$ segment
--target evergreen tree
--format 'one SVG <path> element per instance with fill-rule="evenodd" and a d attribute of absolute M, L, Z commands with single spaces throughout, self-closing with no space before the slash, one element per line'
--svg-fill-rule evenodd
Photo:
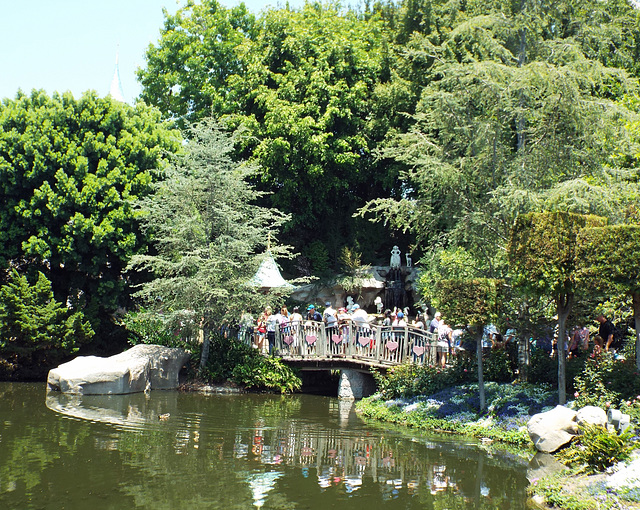
<path fill-rule="evenodd" d="M 154 194 L 139 201 L 139 212 L 144 215 L 143 228 L 153 241 L 153 251 L 132 257 L 129 270 L 149 271 L 153 278 L 141 286 L 136 294 L 151 313 L 161 313 L 168 318 L 190 311 L 206 332 L 201 367 L 206 363 L 207 348 L 211 332 L 225 324 L 235 324 L 245 310 L 259 311 L 271 299 L 250 283 L 267 248 L 274 257 L 290 255 L 289 247 L 275 244 L 277 233 L 287 217 L 278 211 L 255 205 L 260 195 L 246 180 L 258 170 L 254 167 L 232 160 L 232 153 L 237 134 L 231 136 L 212 120 L 206 120 L 190 127 L 189 141 L 184 147 L 184 153 L 177 157 L 166 170 L 165 179 L 158 184 Z"/>

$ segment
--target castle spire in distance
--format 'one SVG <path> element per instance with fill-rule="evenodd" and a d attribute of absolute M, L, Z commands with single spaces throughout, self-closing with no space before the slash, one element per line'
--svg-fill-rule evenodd
<path fill-rule="evenodd" d="M 114 73 L 111 84 L 110 91 L 110 96 L 117 101 L 125 103 L 124 95 L 120 78 L 119 69 L 119 46 L 116 55 L 116 59 Z"/>

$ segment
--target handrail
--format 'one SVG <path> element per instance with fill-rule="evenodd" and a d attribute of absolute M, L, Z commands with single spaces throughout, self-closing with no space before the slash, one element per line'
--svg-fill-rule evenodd
<path fill-rule="evenodd" d="M 436 363 L 437 335 L 412 326 L 384 326 L 373 324 L 360 325 L 352 321 L 329 327 L 324 322 L 304 321 L 298 324 L 290 323 L 281 325 L 276 330 L 274 350 L 275 354 L 288 359 L 346 359 L 383 365 L 397 365 L 410 361 L 417 364 L 432 365 Z"/>

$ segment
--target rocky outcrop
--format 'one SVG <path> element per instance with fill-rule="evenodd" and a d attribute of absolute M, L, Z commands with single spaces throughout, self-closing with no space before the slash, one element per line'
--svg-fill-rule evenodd
<path fill-rule="evenodd" d="M 529 435 L 537 450 L 546 453 L 552 453 L 571 441 L 573 437 L 578 434 L 578 428 L 576 420 L 577 414 L 576 412 L 563 406 L 557 406 L 552 410 L 532 416 L 527 425 Z"/>
<path fill-rule="evenodd" d="M 50 371 L 48 377 L 48 388 L 66 393 L 87 395 L 108 394 L 123 394 L 140 392 L 150 389 L 176 389 L 179 384 L 179 373 L 189 358 L 189 353 L 183 350 L 154 345 L 146 345 L 140 344 L 120 354 L 105 358 L 90 356 L 81 356 Z"/>

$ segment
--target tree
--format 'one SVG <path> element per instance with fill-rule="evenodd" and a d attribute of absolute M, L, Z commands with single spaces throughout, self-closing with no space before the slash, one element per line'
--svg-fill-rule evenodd
<path fill-rule="evenodd" d="M 176 119 L 181 127 L 204 117 L 235 111 L 237 105 L 228 99 L 230 76 L 242 73 L 244 68 L 241 47 L 246 40 L 250 40 L 256 33 L 255 18 L 243 4 L 227 9 L 216 0 L 205 0 L 197 4 L 190 1 L 173 16 L 164 11 L 165 22 L 157 45 L 149 45 L 146 54 L 147 66 L 138 70 L 137 75 L 143 89 L 141 97 L 144 101 L 159 108 L 167 119 Z"/>
<path fill-rule="evenodd" d="M 197 321 L 202 320 L 205 338 L 200 367 L 206 364 L 211 331 L 227 323 L 235 323 L 244 310 L 260 310 L 271 297 L 250 284 L 267 247 L 274 257 L 291 255 L 288 247 L 274 244 L 277 231 L 287 217 L 276 210 L 264 208 L 254 204 L 261 195 L 245 180 L 258 170 L 244 163 L 234 161 L 232 155 L 238 134 L 230 135 L 210 118 L 192 126 L 188 134 L 189 142 L 166 170 L 164 180 L 157 184 L 155 193 L 140 200 L 138 211 L 144 215 L 143 228 L 153 241 L 153 251 L 132 257 L 128 271 L 150 271 L 154 279 L 142 284 L 136 294 L 152 313 L 161 313 L 169 319 L 190 310 Z"/>
<path fill-rule="evenodd" d="M 138 219 L 132 205 L 137 198 L 150 192 L 166 151 L 177 150 L 179 137 L 165 124 L 160 123 L 159 112 L 140 104 L 134 108 L 88 91 L 78 101 L 69 93 L 50 97 L 41 91 L 35 91 L 29 96 L 19 93 L 15 100 L 3 100 L 0 111 L 0 268 L 15 267 L 21 273 L 36 274 L 39 270 L 50 280 L 56 300 L 84 310 L 93 323 L 126 302 L 126 281 L 121 274 L 130 256 L 146 244 L 139 232 Z"/>
<path fill-rule="evenodd" d="M 580 231 L 578 238 L 577 257 L 580 264 L 580 276 L 590 282 L 595 282 L 597 286 L 608 290 L 617 289 L 631 296 L 632 301 L 636 335 L 635 345 L 636 353 L 636 365 L 640 371 L 640 225 L 613 225 L 601 227 L 586 228 Z"/>
<path fill-rule="evenodd" d="M 579 232 L 586 227 L 605 226 L 606 218 L 561 212 L 547 212 L 522 215 L 517 218 L 511 233 L 509 248 L 509 259 L 514 285 L 522 290 L 526 295 L 537 296 L 545 296 L 551 298 L 555 303 L 558 320 L 557 354 L 558 358 L 558 382 L 559 404 L 566 403 L 566 388 L 565 367 L 566 363 L 565 342 L 566 321 L 573 304 L 579 267 L 577 252 Z"/>
<path fill-rule="evenodd" d="M 502 284 L 501 280 L 489 279 L 445 279 L 435 282 L 435 303 L 446 319 L 453 324 L 462 325 L 469 328 L 476 338 L 476 348 L 480 405 L 480 410 L 485 411 L 485 397 L 482 358 L 483 353 L 482 342 L 484 326 L 493 323 L 498 316 L 500 292 Z"/>
<path fill-rule="evenodd" d="M 333 265 L 337 265 L 341 246 L 351 244 L 370 256 L 377 248 L 384 229 L 352 216 L 359 206 L 395 186 L 395 174 L 377 163 L 373 150 L 389 129 L 389 120 L 377 114 L 388 115 L 388 110 L 379 105 L 377 98 L 395 110 L 395 98 L 404 98 L 408 93 L 401 87 L 391 90 L 378 89 L 377 85 L 389 77 L 391 63 L 383 25 L 377 16 L 364 19 L 334 3 L 310 3 L 298 10 L 288 8 L 267 10 L 250 26 L 226 31 L 233 13 L 208 0 L 202 7 L 188 6 L 182 14 L 168 20 L 158 45 L 148 50 L 148 69 L 141 72 L 144 90 L 142 97 L 160 107 L 167 117 L 186 116 L 193 119 L 213 115 L 234 127 L 243 126 L 252 135 L 243 138 L 237 149 L 240 158 L 255 161 L 262 171 L 252 179 L 257 189 L 269 192 L 262 203 L 291 214 L 285 229 L 287 239 L 306 255 L 307 249 L 314 240 L 323 243 Z M 180 101 L 188 101 L 188 111 L 178 110 L 168 92 L 175 82 L 180 84 Z"/>
<path fill-rule="evenodd" d="M 14 269 L 11 273 L 9 281 L 0 288 L 0 356 L 15 369 L 26 370 L 46 371 L 68 355 L 77 352 L 80 346 L 88 341 L 94 334 L 89 322 L 85 321 L 82 312 L 74 312 L 54 299 L 51 284 L 43 273 L 39 272 L 36 282 L 32 285 Z"/>
<path fill-rule="evenodd" d="M 394 227 L 411 230 L 427 251 L 462 247 L 477 261 L 478 275 L 501 278 L 507 273 L 506 250 L 511 224 L 518 214 L 544 210 L 565 210 L 582 214 L 597 213 L 613 217 L 620 214 L 620 209 L 599 211 L 602 196 L 612 196 L 611 183 L 620 177 L 613 154 L 630 154 L 629 135 L 624 125 L 635 116 L 624 100 L 625 94 L 638 88 L 623 70 L 604 66 L 600 60 L 589 58 L 573 37 L 580 24 L 574 4 L 569 14 L 535 2 L 526 1 L 509 4 L 494 2 L 464 2 L 454 14 L 448 32 L 429 23 L 430 31 L 415 31 L 408 42 L 399 65 L 400 78 L 419 86 L 420 98 L 407 130 L 387 139 L 380 149 L 385 160 L 401 164 L 402 195 L 371 200 L 360 212 L 388 222 Z M 559 20 L 568 17 L 572 30 L 557 31 Z M 433 2 L 431 13 L 442 21 L 440 2 Z"/>

